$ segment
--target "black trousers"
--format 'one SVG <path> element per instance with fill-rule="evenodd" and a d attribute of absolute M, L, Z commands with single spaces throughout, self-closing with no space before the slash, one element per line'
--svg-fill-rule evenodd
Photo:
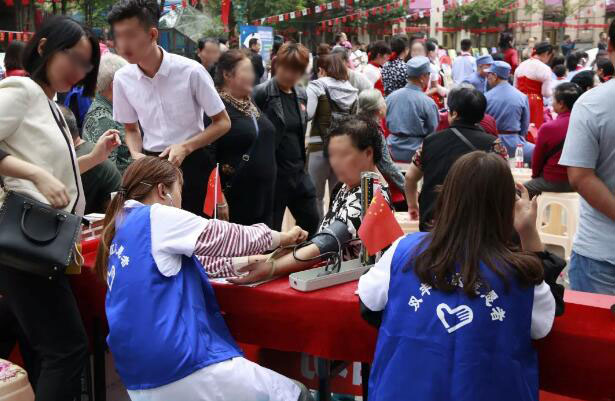
<path fill-rule="evenodd" d="M 319 216 L 316 201 L 316 191 L 311 179 L 303 170 L 297 173 L 289 176 L 277 176 L 274 200 L 274 218 L 273 229 L 277 230 L 281 229 L 285 210 L 288 206 L 298 225 L 307 231 L 312 236 L 317 232 L 319 224 Z"/>
<path fill-rule="evenodd" d="M 0 265 L 0 292 L 16 322 L 20 346 L 32 386 L 36 395 L 35 401 L 71 401 L 80 394 L 80 378 L 88 359 L 88 340 L 75 299 L 66 276 L 51 280 L 25 273 Z M 11 317 L 0 322 L 0 327 L 12 326 Z"/>
<path fill-rule="evenodd" d="M 211 159 L 205 149 L 202 148 L 195 151 L 186 157 L 180 167 L 182 171 L 184 183 L 182 190 L 182 209 L 186 210 L 199 216 L 206 217 L 203 212 L 203 208 L 206 194 L 206 189 L 212 165 Z M 149 156 L 159 156 L 160 152 L 150 152 L 144 150 L 143 153 Z"/>

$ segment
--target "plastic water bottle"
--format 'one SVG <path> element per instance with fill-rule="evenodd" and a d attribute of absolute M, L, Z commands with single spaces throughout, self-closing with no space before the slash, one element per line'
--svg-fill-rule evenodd
<path fill-rule="evenodd" d="M 520 169 L 524 168 L 524 157 L 523 144 L 518 144 L 516 148 L 515 155 L 515 168 Z"/>

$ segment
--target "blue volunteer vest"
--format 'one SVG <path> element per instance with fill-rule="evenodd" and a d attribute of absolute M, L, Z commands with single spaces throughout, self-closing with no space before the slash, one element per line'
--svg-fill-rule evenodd
<path fill-rule="evenodd" d="M 403 267 L 427 233 L 419 233 L 402 238 L 392 260 L 388 301 L 384 312 L 369 383 L 369 401 L 515 401 L 538 400 L 538 383 L 537 356 L 530 339 L 531 314 L 533 303 L 533 288 L 523 288 L 511 277 L 508 292 L 503 282 L 485 264 L 480 267 L 483 280 L 489 283 L 489 289 L 481 288 L 479 297 L 469 298 L 461 290 L 450 293 L 435 290 L 421 284 L 413 271 L 402 272 Z"/>
<path fill-rule="evenodd" d="M 112 243 L 108 266 L 106 306 L 106 312 L 110 331 L 107 340 L 119 374 L 127 389 L 132 390 L 155 388 L 179 380 L 204 367 L 239 356 L 241 352 L 229 332 L 218 306 L 213 290 L 201 265 L 195 258 L 182 257 L 182 268 L 176 276 L 166 277 L 160 273 L 152 255 L 151 242 L 150 206 L 125 209 L 124 219 L 117 231 Z"/>

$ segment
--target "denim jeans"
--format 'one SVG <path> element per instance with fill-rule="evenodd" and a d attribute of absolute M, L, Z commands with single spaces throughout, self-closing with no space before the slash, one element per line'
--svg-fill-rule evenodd
<path fill-rule="evenodd" d="M 514 158 L 517 145 L 522 143 L 524 154 L 524 163 L 531 164 L 532 157 L 535 145 L 529 142 L 523 136 L 516 134 L 500 134 L 499 137 L 503 144 L 506 148 L 508 152 L 510 158 Z"/>
<path fill-rule="evenodd" d="M 611 295 L 615 295 L 615 265 L 602 261 L 598 261 L 578 254 L 573 252 L 571 258 L 569 272 L 569 277 L 572 290 L 579 291 Z"/>

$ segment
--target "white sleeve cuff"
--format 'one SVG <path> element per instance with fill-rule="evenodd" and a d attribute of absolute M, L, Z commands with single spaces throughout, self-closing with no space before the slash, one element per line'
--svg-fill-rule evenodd
<path fill-rule="evenodd" d="M 392 246 L 387 250 L 376 264 L 365 274 L 359 279 L 358 292 L 359 296 L 364 305 L 372 311 L 383 311 L 388 301 L 388 293 L 390 280 L 391 264 L 398 244 L 401 238 L 394 242 Z"/>
<path fill-rule="evenodd" d="M 534 298 L 531 321 L 531 339 L 539 339 L 545 337 L 550 331 L 552 327 L 555 315 L 555 300 L 551 292 L 549 285 L 544 282 L 534 287 Z"/>

